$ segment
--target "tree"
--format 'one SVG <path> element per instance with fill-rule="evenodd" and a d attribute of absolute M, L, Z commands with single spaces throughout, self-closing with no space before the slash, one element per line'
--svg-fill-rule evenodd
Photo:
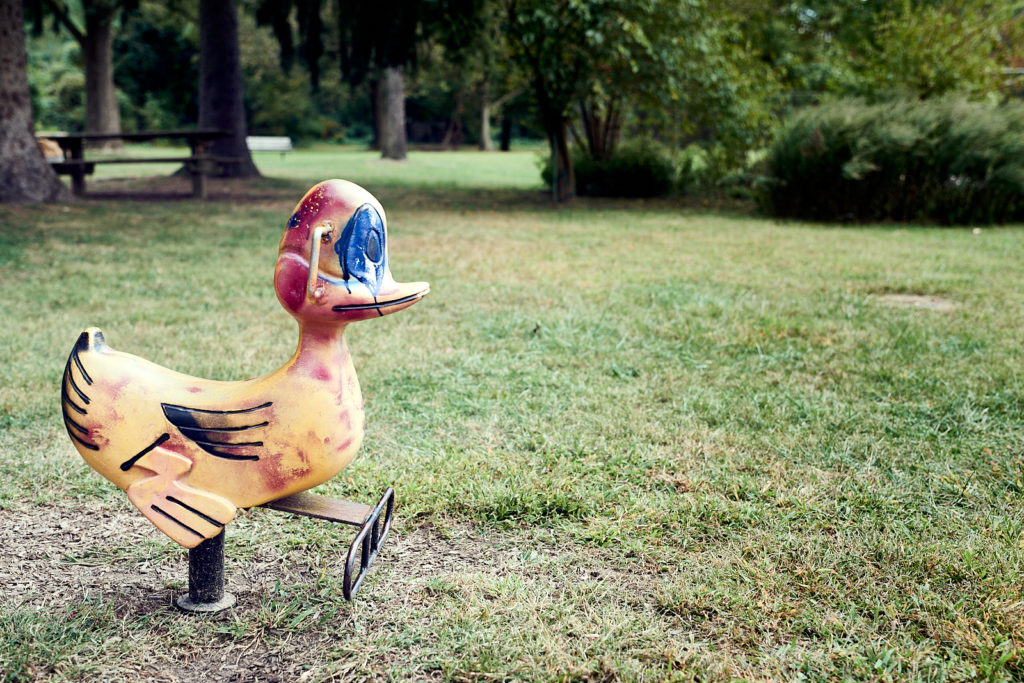
<path fill-rule="evenodd" d="M 374 122 L 375 143 L 380 147 L 383 158 L 401 160 L 406 158 L 404 67 L 413 59 L 423 3 L 412 3 L 401 0 L 364 0 L 353 2 L 339 2 L 336 7 L 336 25 L 339 65 L 344 76 L 351 86 L 368 81 Z M 298 50 L 316 88 L 319 81 L 319 59 L 324 51 L 323 34 L 324 29 L 322 0 L 262 0 L 257 10 L 257 22 L 272 27 L 280 45 L 282 66 L 287 69 L 293 62 L 296 45 L 291 17 L 294 9 L 298 31 Z"/>
<path fill-rule="evenodd" d="M 404 160 L 407 155 L 407 136 L 406 132 L 404 71 L 402 67 L 392 65 L 384 68 L 378 89 L 379 96 L 378 113 L 378 140 L 383 159 Z"/>
<path fill-rule="evenodd" d="M 415 65 L 417 48 L 430 40 L 430 35 L 441 23 L 472 21 L 482 0 L 434 0 L 430 2 L 409 2 L 405 0 L 351 0 L 336 3 L 335 27 L 338 46 L 337 54 L 342 73 L 351 86 L 368 84 L 374 121 L 375 138 L 384 158 L 401 160 L 406 157 L 405 94 L 405 72 Z M 322 20 L 323 0 L 262 0 L 256 15 L 259 21 L 272 26 L 281 46 L 282 64 L 290 64 L 295 48 L 291 18 L 294 7 L 299 30 L 298 50 L 311 74 L 319 73 L 318 58 L 325 52 L 322 32 L 328 26 Z"/>
<path fill-rule="evenodd" d="M 508 34 L 513 45 L 513 56 L 527 72 L 539 110 L 540 118 L 548 138 L 552 158 L 553 180 L 552 194 L 557 201 L 567 201 L 575 196 L 575 180 L 569 146 L 569 107 L 587 89 L 594 68 L 598 44 L 603 38 L 599 28 L 603 17 L 617 10 L 616 0 L 590 0 L 583 2 L 572 0 L 507 0 Z"/>
<path fill-rule="evenodd" d="M 999 2 L 991 0 L 806 0 L 724 0 L 724 4 L 740 19 L 741 29 L 760 59 L 771 65 L 795 106 L 816 103 L 829 96 L 857 95 L 872 101 L 909 97 L 929 97 L 955 91 L 976 97 L 993 96 L 1003 87 L 1001 70 L 1012 62 L 1012 48 L 1019 46 L 1023 3 L 1018 0 Z"/>
<path fill-rule="evenodd" d="M 528 72 L 542 122 L 552 150 L 553 196 L 563 202 L 575 194 L 575 176 L 570 152 L 569 135 L 578 119 L 582 124 L 577 140 L 596 161 L 610 158 L 629 117 L 667 140 L 699 138 L 715 145 L 720 155 L 734 163 L 765 135 L 774 118 L 773 107 L 778 88 L 771 67 L 753 57 L 735 15 L 725 7 L 702 0 L 683 2 L 672 0 L 505 0 L 514 57 Z"/>
<path fill-rule="evenodd" d="M 443 50 L 443 60 L 454 68 L 455 78 L 461 85 L 454 117 L 459 115 L 464 91 L 473 91 L 478 102 L 479 124 L 479 149 L 486 151 L 493 150 L 490 127 L 492 116 L 500 115 L 503 107 L 517 97 L 525 87 L 522 72 L 510 58 L 508 44 L 503 35 L 503 15 L 501 3 L 496 0 L 477 0 L 472 11 L 453 16 L 437 17 L 428 32 Z"/>
<path fill-rule="evenodd" d="M 954 92 L 963 92 L 976 98 L 999 92 L 1003 79 L 1000 69 L 1009 63 L 1012 49 L 1003 32 L 1020 29 L 1020 7 L 1012 7 L 1014 3 L 996 4 L 986 0 L 947 0 L 935 5 L 902 1 L 878 14 L 875 30 L 864 38 L 854 69 L 858 76 L 854 89 L 874 99 L 897 96 L 932 97 Z"/>
<path fill-rule="evenodd" d="M 286 73 L 292 69 L 296 50 L 291 16 L 294 7 L 299 38 L 298 50 L 305 66 L 309 72 L 314 93 L 319 89 L 320 77 L 320 66 L 319 61 L 324 52 L 321 0 L 262 0 L 256 9 L 257 24 L 271 26 L 279 45 L 280 63 Z M 343 5 L 339 1 L 338 8 Z"/>
<path fill-rule="evenodd" d="M 419 30 L 423 23 L 427 3 L 412 3 L 401 0 L 363 0 L 345 3 L 337 18 L 340 47 L 340 66 L 345 77 L 352 85 L 357 85 L 365 79 L 369 80 L 375 120 L 376 136 L 383 158 L 401 160 L 406 158 L 405 101 L 405 68 L 413 63 Z"/>
<path fill-rule="evenodd" d="M 238 38 L 238 15 L 234 0 L 199 0 L 200 48 L 199 127 L 231 131 L 231 136 L 213 141 L 211 151 L 214 155 L 235 160 L 221 164 L 221 177 L 259 177 L 259 172 L 252 160 L 246 141 L 247 131 Z"/>
<path fill-rule="evenodd" d="M 85 131 L 91 133 L 107 133 L 116 134 L 121 132 L 121 121 L 113 75 L 113 53 L 114 23 L 120 10 L 128 11 L 137 8 L 137 0 L 81 0 L 82 24 L 77 23 L 73 16 L 72 8 L 63 0 L 45 0 L 45 7 L 49 8 L 56 23 L 63 27 L 79 44 L 83 54 L 85 67 L 86 109 Z M 27 3 L 34 10 L 37 27 L 42 25 L 43 4 Z M 115 140 L 103 143 L 102 147 L 121 147 L 121 141 Z"/>
<path fill-rule="evenodd" d="M 63 200 L 68 197 L 67 189 L 46 161 L 35 139 L 27 75 L 27 65 L 22 0 L 0 0 L 0 202 L 45 202 Z"/>

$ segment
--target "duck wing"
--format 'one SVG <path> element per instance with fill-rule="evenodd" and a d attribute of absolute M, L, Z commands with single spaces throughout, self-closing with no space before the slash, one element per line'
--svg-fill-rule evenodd
<path fill-rule="evenodd" d="M 231 460 L 259 460 L 264 450 L 263 434 L 270 425 L 270 408 L 273 403 L 268 401 L 260 404 L 236 409 L 220 410 L 202 409 L 167 403 L 161 403 L 164 416 L 181 434 L 207 453 L 216 457 Z"/>
<path fill-rule="evenodd" d="M 192 460 L 158 445 L 147 448 L 138 460 L 137 466 L 152 473 L 127 487 L 128 498 L 145 517 L 174 541 L 187 548 L 193 548 L 204 540 L 216 536 L 234 517 L 236 508 L 229 499 L 188 485 L 182 480 L 192 467 Z"/>

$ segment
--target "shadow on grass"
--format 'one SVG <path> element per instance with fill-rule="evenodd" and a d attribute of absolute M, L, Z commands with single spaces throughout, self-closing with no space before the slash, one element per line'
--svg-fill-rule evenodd
<path fill-rule="evenodd" d="M 562 204 L 555 203 L 546 190 L 473 187 L 457 185 L 411 186 L 399 183 L 361 182 L 357 176 L 352 181 L 362 184 L 389 209 L 412 210 L 531 212 L 572 211 L 622 211 L 629 210 L 714 212 L 729 215 L 750 216 L 756 214 L 756 207 L 751 200 L 708 195 L 703 195 L 645 199 L 624 199 L 579 197 Z M 140 178 L 101 179 L 90 183 L 85 197 L 75 201 L 118 201 L 133 202 L 194 201 L 190 180 L 172 175 Z M 290 206 L 298 201 L 312 185 L 310 181 L 270 177 L 252 179 L 209 179 L 208 184 L 208 201 L 240 203 L 251 202 L 283 202 Z"/>

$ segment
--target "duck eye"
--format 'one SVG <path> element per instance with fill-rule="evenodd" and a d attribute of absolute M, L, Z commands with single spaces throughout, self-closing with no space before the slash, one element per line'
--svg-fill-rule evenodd
<path fill-rule="evenodd" d="M 378 236 L 376 232 L 371 232 L 368 237 L 365 251 L 367 259 L 374 263 L 380 262 L 381 254 L 380 245 Z"/>

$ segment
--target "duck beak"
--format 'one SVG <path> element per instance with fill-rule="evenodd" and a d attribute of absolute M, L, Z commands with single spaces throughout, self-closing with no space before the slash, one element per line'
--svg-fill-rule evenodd
<path fill-rule="evenodd" d="M 364 301 L 357 303 L 332 305 L 332 311 L 343 314 L 351 312 L 362 318 L 367 311 L 376 311 L 378 318 L 410 307 L 429 293 L 429 284 L 425 282 L 401 283 L 394 282 L 389 276 L 385 280 L 381 289 L 370 301 Z"/>

